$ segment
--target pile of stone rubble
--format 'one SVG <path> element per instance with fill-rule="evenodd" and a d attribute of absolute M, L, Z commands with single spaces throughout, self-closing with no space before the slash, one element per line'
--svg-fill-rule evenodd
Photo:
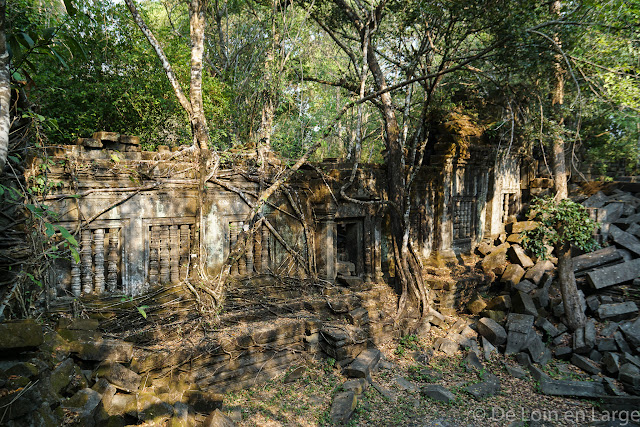
<path fill-rule="evenodd" d="M 172 426 L 204 425 L 209 426 L 234 426 L 234 422 L 221 412 L 222 395 L 200 390 L 195 384 L 168 377 L 150 380 L 135 372 L 132 344 L 124 341 L 104 338 L 97 331 L 99 321 L 92 319 L 61 319 L 55 331 L 47 330 L 32 320 L 0 322 L 0 352 L 3 356 L 0 366 L 0 425 L 15 426 L 53 426 L 68 425 L 91 426 L 116 426 L 146 422 L 151 424 L 168 422 Z"/>
<path fill-rule="evenodd" d="M 542 393 L 554 395 L 596 397 L 604 395 L 640 395 L 640 321 L 637 303 L 640 291 L 640 199 L 628 193 L 617 190 L 609 197 L 600 191 L 582 202 L 601 226 L 599 238 L 604 247 L 594 252 L 573 257 L 574 269 L 587 319 L 585 327 L 572 332 L 565 326 L 564 307 L 555 276 L 556 260 L 550 246 L 546 260 L 531 258 L 520 245 L 523 231 L 534 228 L 538 225 L 531 221 L 516 222 L 510 225 L 510 234 L 501 235 L 496 242 L 485 242 L 477 249 L 485 256 L 480 264 L 485 273 L 496 276 L 502 287 L 501 294 L 490 299 L 478 295 L 467 305 L 470 312 L 481 317 L 476 325 L 486 356 L 495 348 L 508 355 L 515 354 L 525 366 L 544 365 L 553 357 L 566 360 L 591 375 L 595 381 L 582 382 L 570 381 L 553 381 L 538 371 Z M 622 391 L 612 379 L 617 379 L 622 386 Z"/>

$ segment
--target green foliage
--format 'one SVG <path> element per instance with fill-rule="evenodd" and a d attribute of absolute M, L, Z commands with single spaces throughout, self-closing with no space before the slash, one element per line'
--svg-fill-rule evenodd
<path fill-rule="evenodd" d="M 420 347 L 419 343 L 418 338 L 415 334 L 411 334 L 403 337 L 400 340 L 398 346 L 395 351 L 395 355 L 404 356 L 407 350 L 415 351 L 419 349 Z"/>
<path fill-rule="evenodd" d="M 569 243 L 588 253 L 598 248 L 598 244 L 592 236 L 598 224 L 591 220 L 585 207 L 568 199 L 563 200 L 557 203 L 551 198 L 535 199 L 531 207 L 529 214 L 530 219 L 539 222 L 539 226 L 534 229 L 523 232 L 522 246 L 536 256 L 545 259 L 547 255 L 546 245 L 556 246 Z"/>

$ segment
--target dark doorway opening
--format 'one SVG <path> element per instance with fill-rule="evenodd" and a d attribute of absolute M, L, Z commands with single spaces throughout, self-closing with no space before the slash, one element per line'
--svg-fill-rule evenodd
<path fill-rule="evenodd" d="M 359 218 L 340 220 L 336 221 L 337 225 L 337 244 L 338 272 L 344 275 L 350 275 L 361 276 L 364 272 L 364 256 L 363 219 Z"/>

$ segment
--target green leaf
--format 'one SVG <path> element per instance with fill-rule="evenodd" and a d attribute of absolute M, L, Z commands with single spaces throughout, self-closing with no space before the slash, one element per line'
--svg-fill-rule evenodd
<path fill-rule="evenodd" d="M 56 58 L 62 67 L 66 70 L 70 69 L 69 68 L 68 64 L 66 62 L 58 53 L 55 49 L 51 47 L 50 50 L 51 54 Z"/>
<path fill-rule="evenodd" d="M 114 153 L 115 154 L 111 154 L 111 158 L 115 163 L 119 163 L 120 162 L 120 158 Z"/>
<path fill-rule="evenodd" d="M 77 10 L 73 4 L 74 3 L 70 0 L 63 0 L 63 2 L 67 12 L 70 16 L 74 16 L 76 14 Z"/>
<path fill-rule="evenodd" d="M 53 224 L 47 222 L 47 223 L 44 224 L 46 229 L 46 235 L 49 237 L 53 236 L 56 232 L 55 228 Z"/>
<path fill-rule="evenodd" d="M 150 306 L 144 305 L 142 306 L 137 307 L 137 309 L 142 316 L 146 319 L 147 317 L 147 313 L 146 315 L 145 309 L 149 307 Z"/>
<path fill-rule="evenodd" d="M 42 282 L 36 279 L 35 278 L 33 275 L 29 273 L 25 273 L 31 280 L 31 281 L 37 285 L 41 288 L 43 287 L 43 286 Z"/>
<path fill-rule="evenodd" d="M 18 41 L 19 43 L 28 48 L 33 48 L 35 44 L 33 40 L 30 35 L 25 32 L 22 32 L 18 33 L 18 37 L 19 35 Z"/>
<path fill-rule="evenodd" d="M 77 241 L 65 227 L 60 226 L 56 226 L 57 228 L 60 232 L 63 237 L 72 245 L 76 247 L 80 246 L 79 245 Z"/>
<path fill-rule="evenodd" d="M 46 28 L 43 32 L 43 39 L 44 39 L 46 43 L 50 42 L 53 37 L 55 34 L 57 28 L 55 27 L 48 27 L 50 28 Z"/>
<path fill-rule="evenodd" d="M 79 254 L 75 248 L 74 246 L 70 246 L 69 250 L 70 249 L 72 257 L 76 264 L 79 264 L 80 262 L 80 258 Z"/>

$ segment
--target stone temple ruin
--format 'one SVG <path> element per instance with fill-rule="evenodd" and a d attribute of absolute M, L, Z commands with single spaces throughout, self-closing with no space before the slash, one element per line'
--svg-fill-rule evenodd
<path fill-rule="evenodd" d="M 139 138 L 99 131 L 90 138 L 80 139 L 77 144 L 50 149 L 54 165 L 47 176 L 50 181 L 63 183 L 46 200 L 59 216 L 58 224 L 74 232 L 82 223 L 79 264 L 61 261 L 54 272 L 58 298 L 88 294 L 110 293 L 136 295 L 159 283 L 175 283 L 186 277 L 200 261 L 209 272 L 218 272 L 251 211 L 242 194 L 257 194 L 261 188 L 258 178 L 238 171 L 221 169 L 217 179 L 222 185 L 210 182 L 200 195 L 195 159 L 165 149 L 158 152 L 140 151 Z M 319 278 L 327 280 L 356 278 L 366 281 L 394 277 L 393 263 L 389 261 L 388 225 L 379 205 L 346 201 L 339 198 L 340 185 L 348 179 L 352 165 L 329 159 L 300 171 L 289 185 L 290 193 L 278 196 L 264 211 L 267 219 L 246 252 L 232 267 L 232 274 L 240 277 L 263 273 L 300 277 L 309 275 L 301 260 L 313 259 Z M 472 251 L 483 238 L 500 234 L 509 217 L 519 212 L 523 189 L 527 188 L 520 157 L 506 151 L 497 156 L 494 148 L 476 146 L 466 151 L 431 157 L 429 166 L 423 168 L 415 188 L 411 238 L 423 257 L 448 256 Z M 375 164 L 360 168 L 351 192 L 354 199 L 365 202 L 379 200 L 386 190 L 384 170 Z"/>

